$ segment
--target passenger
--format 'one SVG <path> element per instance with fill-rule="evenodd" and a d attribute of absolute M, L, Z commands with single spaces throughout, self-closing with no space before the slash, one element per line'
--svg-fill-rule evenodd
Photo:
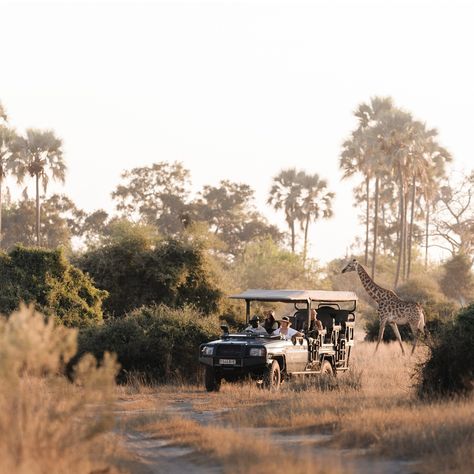
<path fill-rule="evenodd" d="M 319 331 L 323 330 L 323 326 L 320 320 L 317 319 L 317 314 L 315 309 L 311 309 L 310 314 L 310 321 L 309 330 L 306 330 L 307 326 L 306 322 L 305 324 L 305 328 L 306 334 L 309 334 L 314 331 L 320 332 Z"/>
<path fill-rule="evenodd" d="M 274 310 L 269 310 L 266 314 L 265 320 L 263 326 L 267 332 L 269 334 L 270 334 L 279 327 L 277 321 L 276 321 L 274 316 L 275 314 Z"/>
<path fill-rule="evenodd" d="M 303 333 L 300 332 L 292 328 L 290 328 L 291 323 L 289 318 L 288 316 L 284 316 L 281 320 L 280 322 L 281 324 L 280 328 L 277 329 L 271 334 L 275 335 L 279 335 L 283 336 L 287 340 L 292 338 L 294 336 L 303 336 Z"/>
<path fill-rule="evenodd" d="M 260 319 L 259 316 L 255 315 L 249 320 L 250 324 L 245 329 L 245 331 L 250 331 L 255 334 L 257 334 L 268 335 L 268 334 L 264 327 L 260 326 L 259 321 L 260 323 Z"/>

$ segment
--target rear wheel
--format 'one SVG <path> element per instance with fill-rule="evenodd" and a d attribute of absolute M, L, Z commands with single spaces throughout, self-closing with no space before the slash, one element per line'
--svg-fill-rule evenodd
<path fill-rule="evenodd" d="M 213 367 L 206 366 L 205 369 L 205 373 L 204 377 L 205 387 L 208 392 L 213 392 L 213 391 L 217 392 L 220 390 L 221 384 L 221 378 L 217 376 Z"/>
<path fill-rule="evenodd" d="M 268 389 L 278 390 L 280 386 L 281 380 L 281 374 L 280 367 L 277 361 L 274 360 L 271 365 L 271 366 L 266 369 L 264 373 L 263 380 L 263 386 Z"/>

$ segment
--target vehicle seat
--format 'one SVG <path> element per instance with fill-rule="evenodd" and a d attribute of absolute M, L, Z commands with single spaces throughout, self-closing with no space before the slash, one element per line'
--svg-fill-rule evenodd
<path fill-rule="evenodd" d="M 316 311 L 317 315 L 317 319 L 322 323 L 324 329 L 326 329 L 326 333 L 325 340 L 330 342 L 333 327 L 336 316 L 337 310 L 330 306 L 320 306 Z"/>
<path fill-rule="evenodd" d="M 302 331 L 304 328 L 305 324 L 307 321 L 308 315 L 307 317 L 308 312 L 305 308 L 300 310 L 296 311 L 293 316 L 293 327 L 298 331 Z"/>

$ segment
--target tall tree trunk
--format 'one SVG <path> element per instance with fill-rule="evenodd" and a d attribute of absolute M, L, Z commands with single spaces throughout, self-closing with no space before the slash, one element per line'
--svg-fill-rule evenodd
<path fill-rule="evenodd" d="M 377 176 L 375 181 L 374 210 L 374 217 L 373 240 L 373 246 L 372 261 L 371 274 L 371 278 L 374 279 L 375 275 L 375 270 L 377 250 L 378 234 L 378 218 L 379 196 L 379 177 Z"/>
<path fill-rule="evenodd" d="M 404 224 L 405 208 L 405 204 L 404 200 L 405 194 L 403 182 L 403 179 L 400 172 L 400 192 L 399 199 L 400 197 L 399 227 L 399 239 L 398 243 L 399 247 L 399 252 L 398 256 L 396 274 L 394 283 L 394 287 L 397 288 L 400 278 L 401 268 L 401 264 L 403 259 L 404 247 Z"/>
<path fill-rule="evenodd" d="M 383 202 L 381 209 L 382 213 L 381 220 L 382 227 L 384 232 L 381 241 L 383 250 L 383 254 L 386 255 L 387 251 L 386 234 L 386 217 L 385 213 L 386 209 L 385 210 L 385 205 Z"/>
<path fill-rule="evenodd" d="M 428 199 L 426 199 L 426 208 L 425 229 L 425 269 L 429 268 L 428 267 L 428 258 L 429 238 L 429 230 L 430 210 L 430 203 Z"/>
<path fill-rule="evenodd" d="M 292 220 L 290 225 L 291 233 L 291 248 L 293 255 L 295 252 L 295 224 L 294 220 Z"/>
<path fill-rule="evenodd" d="M 408 232 L 408 204 L 409 200 L 408 198 L 409 194 L 407 191 L 404 195 L 404 203 L 403 226 L 403 242 L 402 265 L 401 280 L 403 283 L 406 279 L 407 259 L 407 254 Z"/>
<path fill-rule="evenodd" d="M 368 264 L 369 244 L 369 230 L 370 208 L 370 181 L 369 177 L 366 177 L 366 231 L 365 248 L 365 252 L 364 263 L 367 267 Z"/>
<path fill-rule="evenodd" d="M 407 273 L 406 278 L 408 279 L 410 278 L 411 268 L 412 254 L 413 236 L 414 220 L 414 216 L 416 193 L 416 176 L 414 173 L 412 181 L 411 206 L 410 217 L 410 225 L 409 230 L 407 252 L 408 252 Z"/>
<path fill-rule="evenodd" d="M 309 229 L 310 219 L 310 212 L 306 217 L 304 233 L 304 239 L 303 258 L 303 267 L 305 267 L 306 260 L 307 254 L 307 246 Z"/>
<path fill-rule="evenodd" d="M 39 174 L 36 174 L 36 237 L 37 245 L 39 248 L 40 244 L 40 207 L 39 186 Z"/>

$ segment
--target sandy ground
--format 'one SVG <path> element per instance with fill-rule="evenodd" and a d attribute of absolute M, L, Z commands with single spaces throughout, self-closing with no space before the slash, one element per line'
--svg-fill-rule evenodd
<path fill-rule="evenodd" d="M 134 456 L 134 462 L 127 467 L 131 472 L 140 474 L 159 473 L 175 474 L 188 473 L 205 474 L 224 473 L 223 467 L 186 446 L 178 446 L 167 439 L 157 439 L 133 427 L 139 417 L 152 418 L 154 413 L 158 414 L 158 410 L 148 409 L 135 410 L 127 408 L 127 403 L 123 402 L 117 412 L 122 422 L 121 431 L 125 447 Z M 261 437 L 276 446 L 285 446 L 286 451 L 294 455 L 295 459 L 310 452 L 313 458 L 322 463 L 330 462 L 335 458 L 342 472 L 360 474 L 416 474 L 416 463 L 375 457 L 368 450 L 352 449 L 339 449 L 328 446 L 331 435 L 320 433 L 314 434 L 280 432 L 270 428 L 243 428 L 238 430 L 244 436 Z M 199 409 L 196 408 L 196 404 L 181 398 L 179 392 L 171 399 L 164 409 L 166 413 L 190 419 L 203 425 L 221 423 L 220 418 L 221 410 L 206 409 L 205 393 L 199 395 Z M 159 413 L 163 413 L 162 407 Z"/>

